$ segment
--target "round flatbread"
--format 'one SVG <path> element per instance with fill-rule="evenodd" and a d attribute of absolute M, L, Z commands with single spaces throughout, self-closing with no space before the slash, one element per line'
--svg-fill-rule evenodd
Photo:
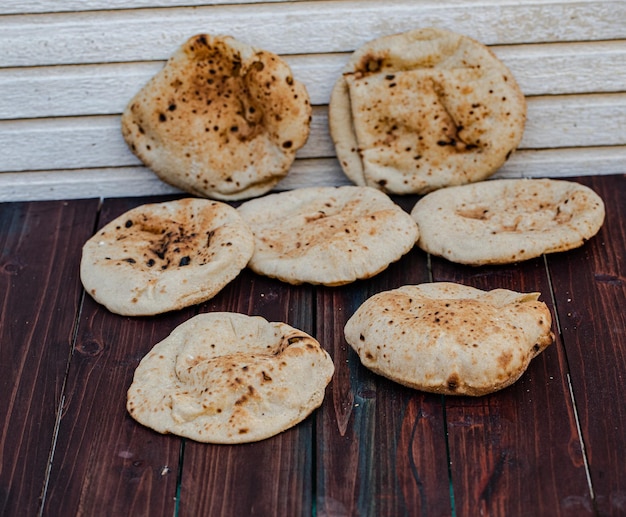
<path fill-rule="evenodd" d="M 175 201 L 142 205 L 127 212 L 106 225 L 87 241 L 83 248 L 80 269 L 81 280 L 87 292 L 97 301 L 114 313 L 130 316 L 152 315 L 178 309 L 210 299 L 239 274 L 252 255 L 254 243 L 251 231 L 233 207 L 218 201 L 188 198 Z"/>
<path fill-rule="evenodd" d="M 515 382 L 527 368 L 531 360 L 553 342 L 550 311 L 543 302 L 538 301 L 539 293 L 520 293 L 503 289 L 484 291 L 455 283 L 442 282 L 402 287 L 374 295 L 363 303 L 345 325 L 345 339 L 358 354 L 364 366 L 381 375 L 401 384 L 423 391 L 453 395 L 466 395 L 479 396 L 499 390 Z"/>
<path fill-rule="evenodd" d="M 253 232 L 255 240 L 255 250 L 248 266 L 257 273 L 276 278 L 292 284 L 309 283 L 335 286 L 374 276 L 412 249 L 418 237 L 418 229 L 414 220 L 385 194 L 370 187 L 346 186 L 342 187 L 312 187 L 283 192 L 248 201 L 240 206 L 238 210 Z"/>
<path fill-rule="evenodd" d="M 605 210 L 603 201 L 593 190 L 576 182 L 546 179 L 501 179 L 443 189 L 424 196 L 414 207 L 411 214 L 420 227 L 420 238 L 418 244 L 423 250 L 454 262 L 473 265 L 513 263 L 537 257 L 543 254 L 564 251 L 580 246 L 598 232 L 604 222 Z"/>
<path fill-rule="evenodd" d="M 269 322 L 259 316 L 251 317 L 240 313 L 205 313 L 194 317 L 179 326 L 165 339 L 156 345 L 139 363 L 127 395 L 127 409 L 135 420 L 161 433 L 171 433 L 201 442 L 231 444 L 258 441 L 275 435 L 299 423 L 323 402 L 326 387 L 334 372 L 333 360 L 314 338 L 284 323 Z"/>
<path fill-rule="evenodd" d="M 173 55 L 162 69 L 130 101 L 122 116 L 122 133 L 131 150 L 165 182 L 196 195 L 224 200 L 235 200 L 253 197 L 267 192 L 287 174 L 298 149 L 304 145 L 309 133 L 311 107 L 305 86 L 294 78 L 286 62 L 271 52 L 260 50 L 229 37 L 200 34 L 191 38 Z"/>
<path fill-rule="evenodd" d="M 488 47 L 468 37 L 441 29 L 427 28 L 384 37 L 371 41 L 353 53 L 333 89 L 329 107 L 330 134 L 335 144 L 337 156 L 346 175 L 357 185 L 367 185 L 395 194 L 421 194 L 446 186 L 464 184 L 487 178 L 500 167 L 517 147 L 523 135 L 526 117 L 525 98 L 512 74 Z"/>

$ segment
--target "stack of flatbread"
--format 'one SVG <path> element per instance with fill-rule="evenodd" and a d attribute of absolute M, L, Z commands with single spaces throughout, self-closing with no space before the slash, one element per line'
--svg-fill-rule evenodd
<path fill-rule="evenodd" d="M 345 173 L 356 185 L 368 185 L 395 194 L 421 194 L 446 186 L 463 184 L 487 178 L 497 170 L 518 146 L 524 130 L 526 114 L 525 98 L 512 74 L 488 47 L 466 36 L 440 29 L 428 28 L 382 37 L 369 42 L 354 52 L 333 89 L 329 107 L 329 125 L 337 156 Z"/>

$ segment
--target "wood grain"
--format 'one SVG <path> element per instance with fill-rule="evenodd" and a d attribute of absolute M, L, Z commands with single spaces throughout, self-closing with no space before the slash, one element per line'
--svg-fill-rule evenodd
<path fill-rule="evenodd" d="M 465 397 L 446 397 L 446 412 L 454 495 L 457 516 L 490 515 L 542 515 L 547 507 L 553 515 L 573 516 L 592 515 L 592 499 L 587 482 L 581 444 L 569 392 L 567 362 L 559 338 L 556 342 L 534 360 L 521 378 L 510 387 L 490 395 L 476 399 Z M 525 292 L 541 292 L 541 298 L 554 312 L 549 278 L 542 258 L 508 266 L 482 267 L 464 267 L 433 257 L 432 265 L 433 281 L 454 281 L 485 290 L 504 288 Z M 571 496 L 578 497 L 582 505 L 571 505 Z M 558 337 L 558 323 L 553 320 L 553 330 Z"/>
<path fill-rule="evenodd" d="M 625 175 L 572 178 L 595 188 L 606 201 L 607 219 L 599 234 L 580 248 L 515 265 L 469 268 L 426 256 L 418 247 L 376 277 L 338 288 L 288 285 L 245 271 L 213 299 L 197 307 L 151 318 L 127 318 L 111 314 L 87 296 L 82 301 L 78 272 L 81 245 L 99 225 L 137 204 L 168 198 L 122 198 L 104 201 L 98 220 L 98 200 L 0 204 L 0 454 L 0 513 L 9 517 L 38 514 L 43 500 L 42 515 L 394 515 L 495 515 L 618 516 L 624 513 L 626 409 L 619 396 L 626 371 L 624 302 Z M 271 439 L 242 446 L 214 446 L 157 434 L 134 421 L 125 412 L 125 394 L 139 359 L 179 323 L 198 312 L 233 310 L 285 321 L 314 335 L 332 354 L 337 369 L 322 406 L 299 425 Z M 503 287 L 526 291 L 539 290 L 555 317 L 556 342 L 538 357 L 515 385 L 483 398 L 442 397 L 406 389 L 365 369 L 343 338 L 344 323 L 366 298 L 379 291 L 432 280 L 458 281 L 484 289 Z M 409 211 L 417 197 L 396 198 Z"/>
<path fill-rule="evenodd" d="M 209 515 L 231 516 L 252 515 L 310 515 L 313 487 L 312 425 L 315 417 L 311 416 L 302 422 L 278 435 L 256 443 L 230 446 L 206 444 L 186 441 L 182 477 L 180 516 Z M 314 316 L 312 309 L 313 289 L 309 286 L 289 286 L 278 281 L 256 275 L 246 270 L 217 296 L 202 306 L 200 312 L 226 311 L 261 316 L 270 321 L 281 321 L 312 335 Z"/>
<path fill-rule="evenodd" d="M 12 204 L 0 204 L 0 488 L 0 515 L 36 515 L 45 492 L 45 484 L 50 452 L 55 436 L 57 414 L 61 405 L 65 373 L 73 339 L 73 330 L 81 302 L 81 290 L 78 275 L 78 262 L 82 243 L 93 230 L 96 200 L 83 200 L 72 202 L 55 202 Z"/>
<path fill-rule="evenodd" d="M 441 398 L 407 389 L 374 374 L 362 366 L 357 355 L 343 338 L 343 329 L 348 319 L 367 298 L 377 292 L 395 288 L 408 283 L 420 283 L 428 280 L 426 255 L 416 248 L 373 279 L 338 288 L 322 288 L 317 293 L 318 335 L 333 357 L 336 369 L 317 427 L 317 515 L 401 515 L 406 514 L 447 515 L 451 507 L 448 489 L 447 461 Z M 414 205 L 415 196 L 397 200 L 406 209 Z"/>
<path fill-rule="evenodd" d="M 63 409 L 44 509 L 47 515 L 71 515 L 174 515 L 181 439 L 173 436 L 162 436 L 138 424 L 126 412 L 126 391 L 130 385 L 137 364 L 153 345 L 168 335 L 174 327 L 195 312 L 195 307 L 153 318 L 127 318 L 110 313 L 91 298 L 86 296 L 81 314 L 73 353 L 69 368 Z M 120 199 L 104 202 L 99 222 L 100 226 L 146 199 Z"/>
<path fill-rule="evenodd" d="M 623 515 L 626 508 L 626 474 L 622 466 L 626 464 L 626 407 L 621 396 L 626 368 L 626 348 L 624 340 L 626 325 L 626 261 L 624 250 L 626 239 L 626 176 L 619 175 L 603 180 L 591 177 L 575 179 L 595 189 L 605 201 L 607 209 L 605 224 L 600 232 L 582 247 L 567 253 L 549 256 L 548 264 L 553 283 L 557 310 L 561 324 L 561 328 L 582 435 L 588 460 L 598 515 Z M 585 502 L 574 498 L 576 504 L 584 506 Z"/>

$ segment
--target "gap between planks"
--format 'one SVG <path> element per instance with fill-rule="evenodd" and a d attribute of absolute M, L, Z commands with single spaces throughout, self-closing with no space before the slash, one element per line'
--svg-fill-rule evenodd
<path fill-rule="evenodd" d="M 548 263 L 548 258 L 546 254 L 542 256 L 544 269 L 547 276 L 550 293 L 550 297 L 554 311 L 554 322 L 558 334 L 560 338 L 558 342 L 561 344 L 565 358 L 567 385 L 575 421 L 578 440 L 580 444 L 586 478 L 591 499 L 595 502 L 595 495 L 592 482 L 587 451 L 581 427 L 577 404 L 571 380 L 570 365 L 566 347 L 564 345 L 564 340 L 556 296 L 553 285 L 553 280 Z"/>

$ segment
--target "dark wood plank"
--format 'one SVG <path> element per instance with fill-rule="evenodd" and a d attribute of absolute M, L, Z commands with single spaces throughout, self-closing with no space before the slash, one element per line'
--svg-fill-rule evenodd
<path fill-rule="evenodd" d="M 605 223 L 599 233 L 582 247 L 562 254 L 548 256 L 548 263 L 553 282 L 555 296 L 580 424 L 587 455 L 597 511 L 601 515 L 624 515 L 626 511 L 626 406 L 622 395 L 626 372 L 626 175 L 607 177 L 593 177 L 575 178 L 580 182 L 593 188 L 604 199 L 607 213 Z"/>
<path fill-rule="evenodd" d="M 256 443 L 235 445 L 215 445 L 186 441 L 182 476 L 180 516 L 204 516 L 278 515 L 301 516 L 311 515 L 313 458 L 312 428 L 315 416 L 312 415 L 294 427 L 278 435 Z M 261 316 L 270 321 L 280 321 L 313 335 L 313 288 L 309 286 L 292 286 L 245 271 L 214 298 L 199 308 L 201 312 L 228 311 Z"/>
<path fill-rule="evenodd" d="M 345 341 L 343 331 L 346 322 L 358 307 L 373 294 L 408 284 L 416 284 L 428 281 L 426 255 L 416 248 L 376 277 L 339 288 L 323 288 L 318 291 L 317 312 L 318 335 L 333 357 L 336 371 L 319 418 L 317 428 L 317 514 L 322 516 L 345 515 L 450 515 L 451 509 L 443 414 L 441 397 L 408 389 L 374 374 L 362 366 L 357 355 Z M 403 202 L 407 210 L 415 200 L 406 198 Z"/>
<path fill-rule="evenodd" d="M 154 516 L 174 514 L 181 442 L 178 437 L 161 435 L 138 424 L 126 413 L 126 393 L 138 363 L 154 344 L 166 337 L 174 327 L 195 312 L 194 308 L 148 318 L 130 318 L 112 314 L 86 295 L 80 319 L 74 351 L 69 370 L 64 406 L 45 505 L 45 515 L 144 515 Z M 104 202 L 99 226 L 138 204 L 158 199 L 110 199 Z"/>
<path fill-rule="evenodd" d="M 94 227 L 98 200 L 78 200 L 74 201 L 8 203 L 0 204 L 0 420 L 0 514 L 4 516 L 36 515 L 39 509 L 61 396 L 81 294 L 78 272 L 78 251 Z"/>
<path fill-rule="evenodd" d="M 513 386 L 484 397 L 446 397 L 446 412 L 455 507 L 457 516 L 492 515 L 558 515 L 579 516 L 592 514 L 591 501 L 567 380 L 567 366 L 561 341 L 557 341 L 533 361 L 524 374 Z M 475 268 L 456 265 L 441 259 L 432 258 L 433 281 L 454 281 L 482 289 L 506 288 L 522 292 L 538 291 L 553 312 L 549 280 L 543 258 L 514 265 Z M 553 329 L 556 335 L 557 324 L 553 320 Z"/>

